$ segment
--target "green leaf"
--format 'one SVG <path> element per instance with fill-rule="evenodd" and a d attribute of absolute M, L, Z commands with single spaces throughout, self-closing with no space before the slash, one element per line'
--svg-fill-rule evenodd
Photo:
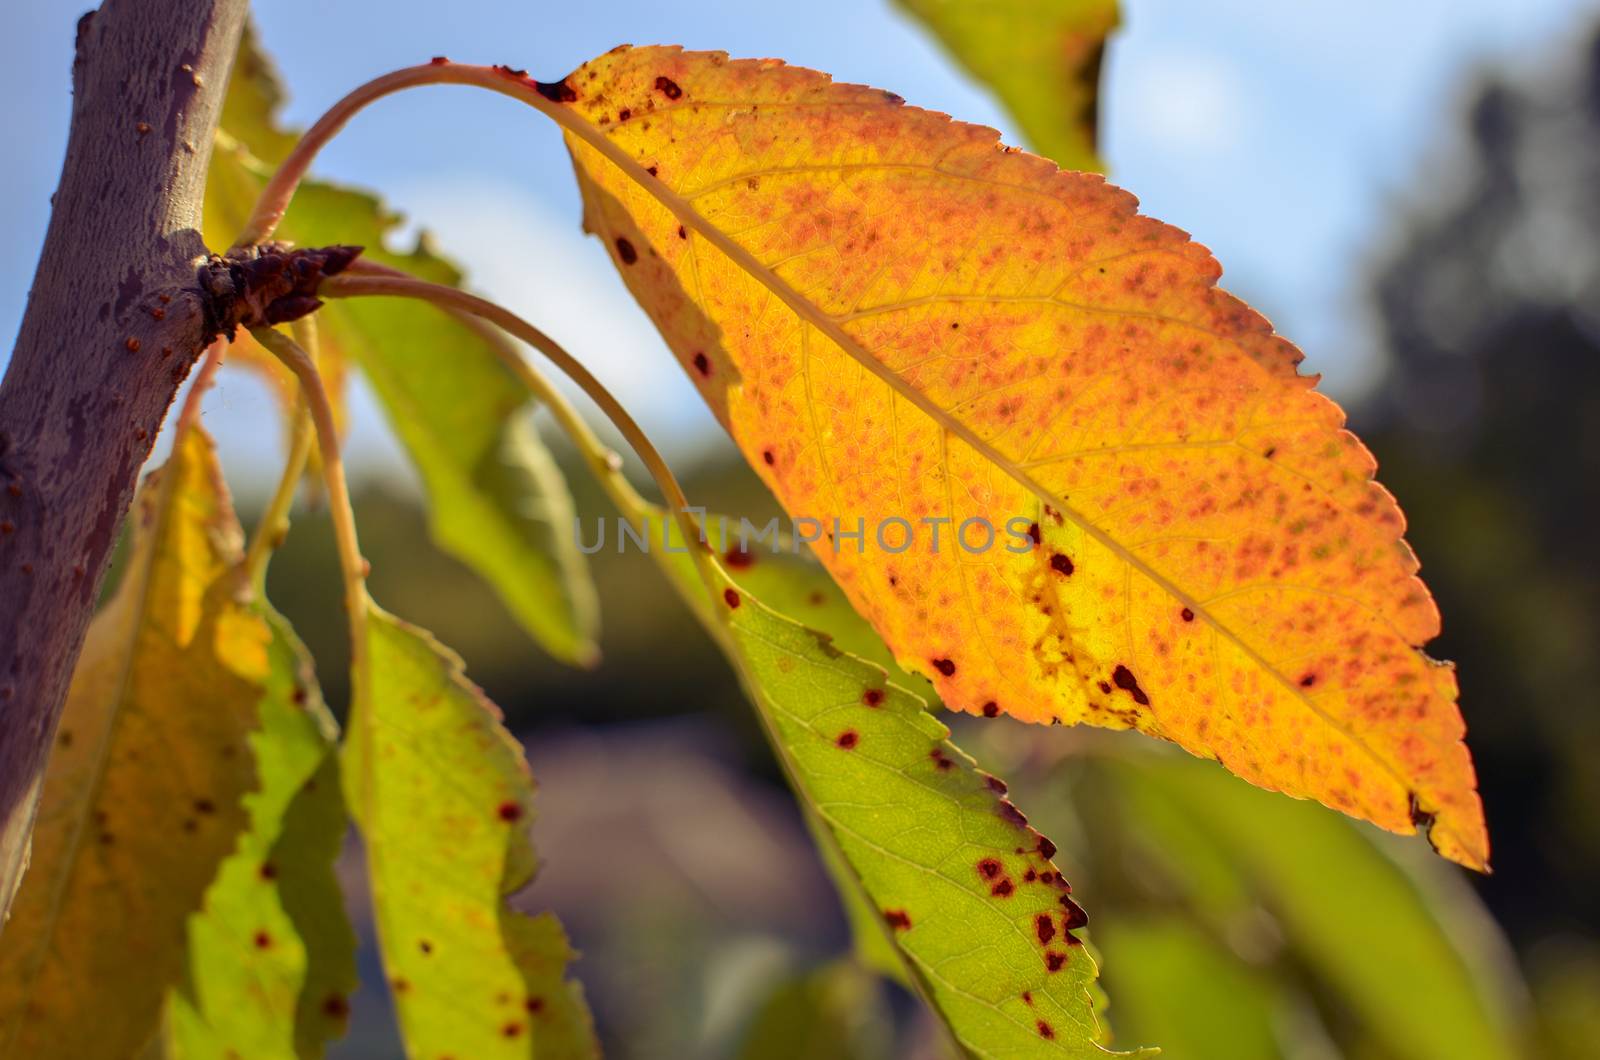
<path fill-rule="evenodd" d="M 1290 1026 L 1287 1002 L 1278 984 L 1262 970 L 1251 967 L 1184 916 L 1155 913 L 1114 917 L 1097 934 L 1103 950 L 1114 958 L 1115 973 L 1108 985 L 1118 999 L 1113 1019 L 1120 1033 L 1161 1043 L 1164 1055 L 1180 1058 L 1226 1057 L 1230 1060 L 1273 1060 L 1304 1054 L 1283 1047 L 1278 1028 Z"/>
<path fill-rule="evenodd" d="M 739 1060 L 871 1060 L 889 1056 L 887 1029 L 891 1024 L 876 982 L 867 972 L 845 960 L 781 982 L 760 1008 L 738 1052 Z"/>
<path fill-rule="evenodd" d="M 1116 0 L 897 0 L 901 7 L 922 22 L 969 73 L 992 89 L 1017 122 L 1032 147 L 1067 169 L 1104 172 L 1097 150 L 1099 82 L 1106 39 L 1120 21 Z"/>
<path fill-rule="evenodd" d="M 690 554 L 653 549 L 665 571 L 735 665 L 800 798 L 859 885 L 864 902 L 881 917 L 912 979 L 964 1048 L 977 1056 L 1013 1057 L 1054 1056 L 1103 1057 L 1106 1053 L 1097 1014 L 1096 963 L 1081 940 L 1082 913 L 1051 859 L 1055 849 L 1005 797 L 1005 784 L 983 772 L 948 740 L 949 729 L 926 712 L 922 699 L 888 682 L 883 668 L 839 650 L 827 635 L 796 623 L 766 606 L 713 561 L 714 584 L 706 587 Z M 661 510 L 645 507 L 624 514 L 660 526 Z"/>
<path fill-rule="evenodd" d="M 356 696 L 344 756 L 344 789 L 365 843 L 375 922 L 408 1057 L 430 1060 L 446 1055 L 486 1060 L 536 1055 L 542 1059 L 597 1056 L 591 1021 L 579 987 L 564 978 L 572 954 L 561 927 L 551 915 L 528 916 L 510 909 L 505 900 L 532 880 L 537 861 L 527 833 L 534 788 L 519 746 L 500 723 L 499 713 L 464 676 L 461 660 L 428 634 L 369 605 L 366 640 L 367 667 L 355 677 Z"/>
<path fill-rule="evenodd" d="M 346 919 L 334 865 L 345 831 L 345 813 L 339 787 L 334 725 L 315 682 L 309 657 L 286 620 L 261 601 L 256 607 L 272 631 L 265 695 L 260 704 L 261 727 L 250 739 L 262 786 L 245 800 L 250 824 L 205 896 L 204 909 L 190 918 L 186 986 L 168 994 L 167 1060 L 305 1060 L 322 1056 L 325 1041 L 344 1033 L 348 997 L 356 985 L 354 934 Z"/>
<path fill-rule="evenodd" d="M 1325 995 L 1381 1053 L 1416 1060 L 1503 1060 L 1517 1055 L 1505 999 L 1515 966 L 1488 919 L 1451 871 L 1396 845 L 1364 825 L 1255 789 L 1205 762 L 1178 755 L 1136 753 L 1096 760 L 1093 774 L 1103 781 L 1105 804 L 1114 810 L 1106 827 L 1138 841 L 1129 872 L 1136 885 L 1156 887 L 1163 903 L 1178 894 L 1225 954 L 1239 945 L 1241 927 L 1261 923 L 1263 910 L 1282 938 L 1282 954 L 1273 957 L 1271 944 L 1257 960 L 1276 965 L 1279 980 L 1289 979 L 1287 968 L 1303 969 L 1318 996 Z M 1137 952 L 1120 953 L 1115 932 L 1102 942 L 1115 961 L 1114 990 L 1131 1012 L 1148 1011 L 1163 995 L 1160 981 L 1140 978 Z M 1169 1025 L 1183 1015 L 1204 1021 L 1207 1012 L 1185 1008 L 1169 1011 L 1162 1022 Z M 1141 1033 L 1155 1024 L 1129 1024 Z"/>
<path fill-rule="evenodd" d="M 32 859 L 0 947 L 0 1056 L 45 1060 L 132 1056 L 155 1035 L 165 993 L 183 972 L 185 924 L 248 821 L 243 798 L 257 783 L 248 741 L 269 674 L 270 629 L 249 602 L 239 568 L 242 539 L 209 437 L 198 426 L 182 433 L 167 464 L 145 480 L 134 505 L 131 554 L 117 591 L 91 625 L 57 732 L 33 837 Z"/>
<path fill-rule="evenodd" d="M 597 662 L 598 604 L 586 563 L 571 534 L 575 512 L 567 486 L 552 457 L 526 422 L 534 407 L 481 330 L 423 303 L 368 299 L 328 304 L 317 313 L 321 336 L 320 368 L 333 390 L 352 366 L 364 371 L 389 422 L 418 471 L 426 492 L 432 537 L 442 549 L 469 566 L 495 589 L 518 622 L 557 659 L 584 666 Z M 253 152 L 256 140 L 265 135 L 272 155 L 283 151 L 275 110 L 281 91 L 248 37 L 236 63 L 244 78 L 231 83 L 208 177 L 204 226 L 208 245 L 225 248 L 241 230 L 271 170 Z M 301 185 L 276 237 L 302 245 L 347 244 L 364 246 L 366 259 L 398 267 L 431 282 L 460 286 L 462 273 L 421 240 L 408 252 L 385 249 L 400 220 L 368 193 L 309 179 Z M 244 338 L 229 355 L 279 381 L 286 401 L 295 390 L 274 359 Z"/>

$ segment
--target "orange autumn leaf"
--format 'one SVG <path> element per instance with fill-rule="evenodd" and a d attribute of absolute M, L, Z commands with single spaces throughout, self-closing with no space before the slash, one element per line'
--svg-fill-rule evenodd
<path fill-rule="evenodd" d="M 1130 728 L 1171 740 L 1260 786 L 1312 798 L 1400 833 L 1428 824 L 1438 851 L 1468 866 L 1485 867 L 1488 844 L 1451 669 L 1422 653 L 1440 620 L 1402 535 L 1405 520 L 1337 406 L 1296 370 L 1302 355 L 1253 310 L 1215 286 L 1221 271 L 1207 250 L 1178 230 L 1137 214 L 1135 198 L 1102 180 L 999 145 L 995 132 L 903 105 L 898 97 L 771 61 L 730 61 L 723 54 L 619 48 L 540 90 L 541 105 L 564 125 L 584 193 L 587 221 L 749 462 L 792 514 L 867 536 L 815 543 L 831 573 L 905 666 L 927 676 L 951 708 L 1030 720 Z M 994 545 L 968 551 L 953 534 L 973 518 L 996 528 Z M 947 520 L 937 552 L 924 519 Z M 971 524 L 968 543 L 982 545 L 984 524 Z"/>

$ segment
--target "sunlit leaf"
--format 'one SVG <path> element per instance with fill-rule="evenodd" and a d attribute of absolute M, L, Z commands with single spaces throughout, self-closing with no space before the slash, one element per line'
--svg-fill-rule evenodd
<path fill-rule="evenodd" d="M 1024 136 L 1037 151 L 1070 170 L 1104 171 L 1097 153 L 1098 95 L 1106 38 L 1118 24 L 1118 0 L 898 0 L 898 4 L 921 21 L 967 71 L 991 88 L 1015 118 Z"/>
<path fill-rule="evenodd" d="M 1512 1032 L 1515 962 L 1476 901 L 1428 859 L 1397 860 L 1381 835 L 1305 804 L 1266 796 L 1209 765 L 1183 757 L 1151 753 L 1093 759 L 1091 776 L 1100 779 L 1106 816 L 1098 824 L 1132 849 L 1128 886 L 1108 888 L 1131 906 L 1131 888 L 1148 887 L 1163 905 L 1178 897 L 1189 910 L 1190 922 L 1208 929 L 1216 955 L 1236 962 L 1236 975 L 1262 976 L 1328 997 L 1372 1053 L 1356 1050 L 1356 1055 L 1389 1055 L 1426 1060 L 1505 1060 L 1520 1054 Z M 1126 1001 L 1130 1029 L 1153 1033 L 1177 1026 L 1182 1032 L 1161 1042 L 1174 1045 L 1219 1030 L 1206 1030 L 1208 1006 L 1188 1004 L 1154 1016 L 1172 982 L 1139 958 L 1155 941 L 1142 937 L 1123 953 L 1115 929 L 1102 941 L 1113 962 L 1119 1022 Z M 1129 918 L 1110 913 L 1116 927 Z"/>
<path fill-rule="evenodd" d="M 306 652 L 286 620 L 262 603 L 257 605 L 272 632 L 266 690 L 260 705 L 261 728 L 250 739 L 261 780 L 260 789 L 245 798 L 250 824 L 204 897 L 204 908 L 189 921 L 189 952 L 184 984 L 169 993 L 166 1027 L 168 1060 L 305 1060 L 322 1056 L 324 1042 L 343 1033 L 348 1011 L 346 1000 L 355 987 L 355 944 L 333 868 L 345 831 L 332 720 L 324 705 Z"/>
<path fill-rule="evenodd" d="M 552 457 L 525 422 L 533 406 L 479 331 L 428 306 L 399 300 L 377 303 L 339 302 L 319 310 L 319 367 L 331 392 L 340 395 L 347 372 L 358 367 L 369 381 L 390 424 L 420 474 L 427 495 L 431 534 L 439 545 L 487 580 L 523 627 L 558 659 L 588 666 L 597 659 L 598 607 L 586 564 L 571 535 L 573 508 L 569 491 Z M 248 76 L 232 83 L 208 178 L 204 229 L 209 246 L 227 247 L 242 229 L 271 170 L 254 154 L 250 137 L 270 133 L 270 152 L 282 151 L 275 110 L 280 94 L 265 62 L 246 39 L 237 66 Z M 422 240 L 405 253 L 386 249 L 399 220 L 368 193 L 309 179 L 300 187 L 276 237 L 303 245 L 351 244 L 366 247 L 365 258 L 398 267 L 430 281 L 457 287 L 462 274 Z M 295 392 L 293 381 L 271 355 L 242 334 L 230 352 L 230 360 L 261 370 L 276 385 L 288 408 Z"/>
<path fill-rule="evenodd" d="M 60 722 L 34 832 L 32 860 L 0 947 L 0 1056 L 44 1060 L 131 1056 L 155 1034 L 164 994 L 183 972 L 186 922 L 250 819 L 243 798 L 256 785 L 249 738 L 270 672 L 271 630 L 247 599 L 239 569 L 241 536 L 208 436 L 196 427 L 185 432 L 165 467 L 147 478 L 134 505 L 132 551 L 118 590 L 90 627 Z"/>
<path fill-rule="evenodd" d="M 864 902 L 877 911 L 911 978 L 964 1046 L 979 1057 L 1104 1056 L 1094 960 L 1081 940 L 1086 918 L 1051 859 L 1056 850 L 1005 797 L 1005 783 L 977 769 L 915 695 L 888 682 L 882 668 L 839 650 L 829 637 L 772 611 L 711 560 L 714 583 L 708 588 L 690 554 L 656 549 L 658 561 L 739 672 L 799 796 L 858 885 Z M 660 525 L 659 509 L 624 513 Z"/>
<path fill-rule="evenodd" d="M 500 723 L 499 713 L 464 676 L 461 661 L 426 633 L 372 607 L 367 617 L 367 671 L 355 674 L 356 702 L 348 727 L 343 773 L 346 795 L 365 843 L 374 914 L 383 960 L 409 1057 L 424 1060 L 446 1055 L 478 1059 L 591 1057 L 598 1051 L 580 987 L 564 978 L 572 952 L 558 922 L 549 914 L 533 917 L 512 910 L 505 902 L 535 874 L 536 859 L 528 834 L 534 788 L 520 747 Z"/>
<path fill-rule="evenodd" d="M 1248 307 L 1214 287 L 1220 271 L 1208 253 L 1179 232 L 1136 214 L 1134 198 L 1092 176 L 997 146 L 992 132 L 901 105 L 897 97 L 770 61 L 732 62 L 719 53 L 620 48 L 537 92 L 567 128 L 591 228 L 755 470 L 793 515 L 817 518 L 836 532 L 814 548 L 906 668 L 930 677 L 947 707 L 1038 722 L 1091 723 L 1165 737 L 1261 786 L 1316 800 L 1402 833 L 1427 825 L 1437 850 L 1479 868 L 1489 849 L 1451 669 L 1419 650 L 1438 630 L 1438 613 L 1401 538 L 1404 519 L 1337 407 L 1296 371 L 1301 354 Z M 842 536 L 865 528 L 864 547 Z"/>

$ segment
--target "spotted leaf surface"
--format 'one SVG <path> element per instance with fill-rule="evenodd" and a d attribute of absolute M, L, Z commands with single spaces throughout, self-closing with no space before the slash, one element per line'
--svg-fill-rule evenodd
<path fill-rule="evenodd" d="M 1404 520 L 1338 408 L 1296 370 L 1301 354 L 1249 308 L 1214 286 L 1221 272 L 1209 253 L 1176 230 L 1139 215 L 1126 191 L 997 144 L 994 132 L 904 106 L 896 96 L 772 62 L 647 47 L 615 50 L 529 96 L 566 126 L 591 228 L 750 463 L 793 515 L 817 518 L 837 531 L 814 546 L 836 580 L 905 667 L 930 677 L 948 707 L 1042 722 L 1131 728 L 1174 741 L 1261 786 L 1313 799 L 1402 833 L 1428 824 L 1436 848 L 1466 865 L 1484 867 L 1489 847 L 1456 698 L 1455 672 L 1421 652 L 1440 620 L 1402 536 Z"/>
<path fill-rule="evenodd" d="M 237 567 L 242 539 L 209 437 L 194 427 L 183 434 L 166 465 L 146 479 L 134 504 L 132 550 L 115 595 L 92 623 L 71 684 L 48 769 L 33 838 L 32 857 L 0 949 L 0 1056 L 45 1060 L 132 1056 L 155 1036 L 165 992 L 183 972 L 185 924 L 249 821 L 243 797 L 256 786 L 249 738 L 270 673 L 271 631 L 247 600 Z"/>
<path fill-rule="evenodd" d="M 520 747 L 500 723 L 498 710 L 464 676 L 461 660 L 426 633 L 372 607 L 367 618 L 367 671 L 355 675 L 356 705 L 349 725 L 344 762 L 345 794 L 364 839 L 373 908 L 385 968 L 409 1058 L 429 1060 L 442 1056 L 560 1060 L 598 1055 L 591 1021 L 578 986 L 564 978 L 572 952 L 561 927 L 551 915 L 529 916 L 510 910 L 505 900 L 532 880 L 537 862 L 528 834 L 534 788 Z"/>
<path fill-rule="evenodd" d="M 981 4 L 963 0 L 898 0 L 900 6 L 924 24 L 967 71 L 993 91 L 1016 121 L 1030 145 L 1067 169 L 1102 172 L 1104 167 L 1097 153 L 1099 83 L 1107 37 L 1118 24 L 1117 0 L 987 0 Z"/>
<path fill-rule="evenodd" d="M 890 683 L 883 668 L 840 650 L 830 637 L 771 610 L 713 559 L 710 586 L 687 554 L 653 553 L 739 673 L 793 784 L 849 893 L 854 917 L 868 910 L 906 972 L 966 1050 L 983 1057 L 1106 1056 L 1098 1010 L 1097 966 L 1084 943 L 1086 915 L 1051 859 L 1056 849 L 1007 798 L 1004 782 L 979 770 L 917 696 Z M 629 516 L 659 523 L 660 511 L 643 505 Z M 875 964 L 885 957 L 882 945 L 868 949 Z"/>
<path fill-rule="evenodd" d="M 265 693 L 260 703 L 260 728 L 250 740 L 260 778 L 260 789 L 245 797 L 249 825 L 206 893 L 202 909 L 189 920 L 187 965 L 181 985 L 168 992 L 166 1060 L 310 1060 L 323 1055 L 325 1042 L 344 1034 L 349 998 L 356 985 L 354 937 L 333 868 L 347 824 L 339 786 L 334 724 L 320 696 L 308 655 L 286 620 L 263 603 L 257 606 L 272 633 Z"/>

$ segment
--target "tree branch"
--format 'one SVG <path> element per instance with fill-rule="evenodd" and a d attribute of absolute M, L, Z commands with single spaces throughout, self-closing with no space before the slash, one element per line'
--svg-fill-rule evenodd
<path fill-rule="evenodd" d="M 107 0 L 79 23 L 73 74 L 74 105 L 68 146 L 49 228 L 15 350 L 0 390 L 0 911 L 8 912 L 25 864 L 39 785 L 69 681 L 111 552 L 142 466 L 176 390 L 228 313 L 198 279 L 208 254 L 198 233 L 204 181 L 221 102 L 247 12 L 247 0 Z"/>

